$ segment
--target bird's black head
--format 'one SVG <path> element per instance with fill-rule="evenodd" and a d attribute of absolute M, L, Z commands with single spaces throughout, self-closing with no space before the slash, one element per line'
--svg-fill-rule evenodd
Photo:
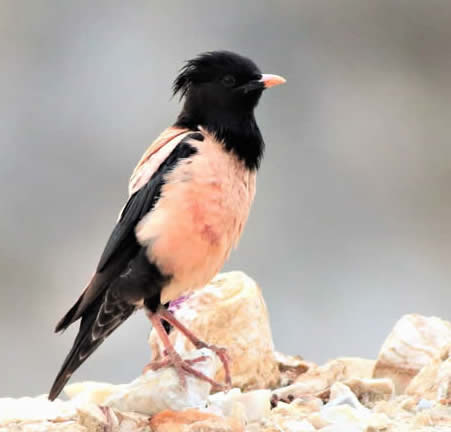
<path fill-rule="evenodd" d="M 227 149 L 235 151 L 249 166 L 257 167 L 263 151 L 263 141 L 255 121 L 253 113 L 264 89 L 285 82 L 283 78 L 273 75 L 262 74 L 259 68 L 250 59 L 228 51 L 216 51 L 202 54 L 186 63 L 175 80 L 173 87 L 174 95 L 179 94 L 184 100 L 184 105 L 175 125 L 194 129 L 200 125 L 215 133 L 224 143 Z"/>

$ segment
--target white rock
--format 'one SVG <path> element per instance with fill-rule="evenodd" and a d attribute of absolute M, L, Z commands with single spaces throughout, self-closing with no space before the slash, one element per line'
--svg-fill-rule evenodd
<path fill-rule="evenodd" d="M 384 400 L 390 400 L 394 395 L 394 385 L 391 379 L 385 378 L 378 379 L 358 378 L 352 378 L 343 382 L 346 384 L 358 398 L 361 403 L 367 407 L 372 408 L 377 401 Z"/>
<path fill-rule="evenodd" d="M 181 386 L 179 378 L 174 369 L 170 367 L 161 369 L 157 371 L 150 371 L 136 379 L 129 384 L 121 386 L 118 392 L 113 393 L 105 400 L 104 404 L 122 411 L 131 411 L 151 415 L 166 409 L 177 410 L 204 406 L 212 385 L 191 376 L 186 377 L 186 390 Z M 213 377 L 217 368 L 216 357 L 210 350 L 202 349 L 184 355 L 184 359 L 206 356 L 207 360 L 194 364 L 194 368 L 208 376 Z"/>
<path fill-rule="evenodd" d="M 388 417 L 384 414 L 375 414 L 361 404 L 354 393 L 343 383 L 338 382 L 332 385 L 330 393 L 330 400 L 320 411 L 313 420 L 312 422 L 320 425 L 325 423 L 329 425 L 319 429 L 333 431 L 344 430 L 354 430 L 365 431 L 369 428 L 377 429 L 387 427 L 390 421 Z"/>
<path fill-rule="evenodd" d="M 248 424 L 246 428 L 246 432 L 278 432 L 282 431 L 293 432 L 310 432 L 315 430 L 314 425 L 309 421 L 306 418 L 309 413 L 313 412 L 314 407 L 310 404 L 305 405 L 304 402 L 299 399 L 290 404 L 280 402 L 277 407 L 271 410 L 270 414 L 262 419 L 258 422 Z"/>
<path fill-rule="evenodd" d="M 49 401 L 46 395 L 43 395 L 35 398 L 25 397 L 17 399 L 11 398 L 0 398 L 0 425 L 15 421 L 27 421 L 48 420 L 52 420 L 65 418 L 69 419 L 76 415 L 76 407 L 72 404 L 60 400 L 56 400 L 53 402 Z"/>
<path fill-rule="evenodd" d="M 76 404 L 72 401 L 65 401 L 57 400 L 51 403 L 46 395 L 33 398 L 29 397 L 20 399 L 4 398 L 0 399 L 0 432 L 85 432 L 107 430 L 113 430 L 119 432 L 150 432 L 147 418 L 133 413 L 117 413 L 110 408 L 101 408 L 95 404 L 87 403 L 80 405 Z"/>
<path fill-rule="evenodd" d="M 306 420 L 300 420 L 288 419 L 284 421 L 282 421 L 280 425 L 282 430 L 286 430 L 288 432 L 311 432 L 315 431 L 315 429 L 313 425 Z"/>
<path fill-rule="evenodd" d="M 402 393 L 415 375 L 436 356 L 439 355 L 441 349 L 451 343 L 451 323 L 436 317 L 426 317 L 415 314 L 403 316 L 395 325 L 392 331 L 385 341 L 379 353 L 374 372 L 374 378 L 381 378 L 385 377 L 393 379 L 397 393 Z"/>
<path fill-rule="evenodd" d="M 108 383 L 89 381 L 77 382 L 64 386 L 64 392 L 69 398 L 77 402 L 77 404 L 81 406 L 85 404 L 90 403 L 101 405 L 112 394 L 120 390 L 122 386 Z"/>
<path fill-rule="evenodd" d="M 279 374 L 278 365 L 275 357 L 271 331 L 267 309 L 260 289 L 256 283 L 242 272 L 231 272 L 218 275 L 205 287 L 195 292 L 172 308 L 176 317 L 198 337 L 208 343 L 221 346 L 226 348 L 231 360 L 232 387 L 238 387 L 244 390 L 273 387 L 279 382 Z M 173 330 L 170 335 L 171 340 L 179 353 L 188 352 L 194 349 L 191 343 L 178 330 Z M 149 340 L 151 347 L 153 360 L 161 359 L 163 348 L 156 334 L 153 330 Z M 215 380 L 224 381 L 223 368 L 218 368 Z"/>
<path fill-rule="evenodd" d="M 310 369 L 318 367 L 315 363 L 305 361 L 301 357 L 289 355 L 275 351 L 275 356 L 278 366 L 280 373 L 280 378 L 279 387 L 291 385 L 299 376 L 306 372 Z"/>
<path fill-rule="evenodd" d="M 323 407 L 322 411 L 327 411 L 331 407 L 341 405 L 347 405 L 358 410 L 362 412 L 368 413 L 370 411 L 361 404 L 356 396 L 347 385 L 337 382 L 332 385 L 330 393 L 329 402 Z"/>
<path fill-rule="evenodd" d="M 269 415 L 271 411 L 271 405 L 270 400 L 271 394 L 271 390 L 256 390 L 243 393 L 237 387 L 227 392 L 219 392 L 208 397 L 208 408 L 214 412 L 226 416 L 238 418 L 243 421 L 243 423 L 255 422 Z"/>
<path fill-rule="evenodd" d="M 371 378 L 375 361 L 366 359 L 350 357 L 344 357 L 329 361 L 324 365 L 317 367 L 311 367 L 304 373 L 298 376 L 295 382 L 291 385 L 274 390 L 273 394 L 277 399 L 286 400 L 311 395 L 321 396 L 329 391 L 330 387 L 337 381 L 345 381 L 354 378 L 363 378 L 361 379 Z"/>
<path fill-rule="evenodd" d="M 332 424 L 319 429 L 319 431 L 324 432 L 366 432 L 364 427 L 362 426 L 351 425 L 347 424 L 343 425 L 337 424 Z"/>
<path fill-rule="evenodd" d="M 171 366 L 154 371 L 150 370 L 128 384 L 114 385 L 90 382 L 74 384 L 68 387 L 66 392 L 77 405 L 92 402 L 112 407 L 121 411 L 135 412 L 148 415 L 152 415 L 166 409 L 173 410 L 181 410 L 187 408 L 204 407 L 212 385 L 191 376 L 187 376 L 187 386 L 185 390 L 181 385 L 180 381 L 175 371 Z M 194 364 L 194 368 L 208 376 L 213 377 L 218 366 L 219 362 L 215 355 L 208 349 L 203 349 L 184 354 L 183 359 L 190 359 L 205 355 L 206 360 Z"/>
<path fill-rule="evenodd" d="M 390 423 L 389 417 L 384 414 L 375 414 L 363 407 L 363 409 L 357 409 L 347 404 L 342 405 L 328 406 L 327 405 L 321 410 L 320 415 L 323 421 L 341 429 L 329 429 L 332 430 L 358 430 L 367 431 L 368 429 L 377 430 L 386 428 Z"/>
<path fill-rule="evenodd" d="M 416 409 L 417 411 L 421 411 L 429 409 L 431 409 L 436 403 L 437 402 L 426 399 L 421 399 L 418 403 Z"/>
<path fill-rule="evenodd" d="M 443 400 L 451 400 L 451 344 L 443 349 L 440 353 L 425 366 L 420 371 L 411 381 L 405 390 L 406 394 L 417 396 L 428 399 Z"/>

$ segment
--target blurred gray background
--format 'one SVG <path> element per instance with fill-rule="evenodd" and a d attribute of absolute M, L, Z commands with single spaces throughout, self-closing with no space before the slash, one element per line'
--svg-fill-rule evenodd
<path fill-rule="evenodd" d="M 414 312 L 451 319 L 451 201 L 449 191 L 451 180 L 451 2 L 430 0 L 250 1 L 99 1 L 1 0 L 0 5 L 0 183 L 1 204 L 0 245 L 0 396 L 46 393 L 75 336 L 75 328 L 61 336 L 53 335 L 53 326 L 78 295 L 89 278 L 126 197 L 127 180 L 140 155 L 162 129 L 174 121 L 180 105 L 170 97 L 171 83 L 183 61 L 204 50 L 231 49 L 253 58 L 265 72 L 286 76 L 288 83 L 265 94 L 256 114 L 268 147 L 259 178 L 257 198 L 240 247 L 225 268 L 244 270 L 261 284 L 270 310 L 276 348 L 318 362 L 342 355 L 375 356 L 388 331 L 402 314 Z M 123 382 L 135 377 L 150 357 L 146 341 L 150 326 L 141 312 L 124 324 L 78 371 L 72 381 L 90 379 Z"/>

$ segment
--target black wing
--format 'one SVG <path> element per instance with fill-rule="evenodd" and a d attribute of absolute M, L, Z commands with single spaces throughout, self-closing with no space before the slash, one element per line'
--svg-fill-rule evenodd
<path fill-rule="evenodd" d="M 96 272 L 91 281 L 78 300 L 56 326 L 56 332 L 63 330 L 76 320 L 80 318 L 89 305 L 95 301 L 108 287 L 110 283 L 123 272 L 128 263 L 139 251 L 141 247 L 138 243 L 134 231 L 136 226 L 143 217 L 153 209 L 161 194 L 161 189 L 165 182 L 165 177 L 181 159 L 188 158 L 198 151 L 188 143 L 189 139 L 203 140 L 203 136 L 199 133 L 192 133 L 184 138 L 174 149 L 167 158 L 160 166 L 145 185 L 131 196 L 122 212 L 120 219 L 116 225 L 107 243 L 98 265 Z"/>

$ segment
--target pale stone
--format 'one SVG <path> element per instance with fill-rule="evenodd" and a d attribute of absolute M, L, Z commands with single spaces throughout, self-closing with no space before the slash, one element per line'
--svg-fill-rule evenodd
<path fill-rule="evenodd" d="M 300 375 L 317 366 L 315 363 L 305 361 L 299 356 L 294 356 L 281 353 L 276 351 L 274 354 L 277 362 L 280 373 L 279 387 L 287 386 L 293 383 Z"/>
<path fill-rule="evenodd" d="M 112 407 L 122 411 L 128 411 L 151 415 L 167 409 L 174 410 L 204 406 L 211 389 L 211 384 L 188 375 L 186 381 L 186 388 L 183 388 L 175 371 L 171 366 L 154 371 L 150 370 L 133 381 L 129 384 L 113 385 L 92 382 L 78 383 L 68 386 L 66 392 L 78 405 L 90 402 Z M 213 377 L 218 366 L 219 362 L 215 355 L 208 349 L 202 349 L 185 354 L 183 358 L 188 359 L 205 356 L 206 360 L 193 364 L 194 368 L 208 376 Z"/>
<path fill-rule="evenodd" d="M 427 406 L 423 406 L 423 409 L 418 410 L 417 398 L 410 396 L 401 395 L 389 401 L 381 401 L 376 404 L 372 411 L 374 413 L 385 414 L 390 419 L 389 432 L 423 432 L 442 431 L 451 432 L 451 407 L 437 403 Z"/>
<path fill-rule="evenodd" d="M 248 424 L 246 428 L 246 432 L 278 432 L 282 431 L 305 432 L 310 432 L 315 430 L 315 427 L 306 419 L 307 415 L 317 409 L 323 404 L 320 400 L 314 409 L 312 404 L 306 403 L 300 399 L 299 399 L 290 404 L 280 402 L 276 408 L 274 408 L 268 416 L 255 423 Z"/>
<path fill-rule="evenodd" d="M 271 390 L 255 390 L 244 393 L 242 393 L 240 389 L 236 388 L 226 392 L 220 392 L 209 396 L 207 403 L 207 409 L 222 415 L 239 419 L 244 423 L 254 422 L 269 415 L 271 411 L 271 405 L 270 400 L 271 394 Z"/>
<path fill-rule="evenodd" d="M 153 432 L 243 432 L 244 428 L 242 424 L 234 419 L 214 415 L 214 414 L 202 412 L 193 409 L 182 411 L 164 411 L 152 417 L 150 421 L 150 425 Z"/>
<path fill-rule="evenodd" d="M 420 399 L 420 400 L 417 405 L 416 408 L 417 411 L 421 411 L 433 408 L 435 404 L 435 401 L 430 400 L 426 399 Z"/>
<path fill-rule="evenodd" d="M 381 400 L 390 400 L 394 395 L 394 385 L 391 379 L 385 378 L 378 379 L 358 378 L 352 378 L 343 382 L 352 390 L 362 404 L 369 408 L 373 407 L 375 403 Z"/>
<path fill-rule="evenodd" d="M 420 371 L 411 381 L 405 390 L 406 394 L 417 396 L 427 399 L 444 400 L 451 400 L 451 344 L 443 349 L 440 353 L 425 366 Z"/>
<path fill-rule="evenodd" d="M 335 426 L 335 429 L 329 429 L 332 430 L 353 430 L 353 429 L 365 431 L 370 430 L 377 430 L 386 429 L 390 423 L 390 420 L 388 416 L 384 414 L 375 414 L 363 407 L 363 409 L 357 409 L 346 403 L 342 405 L 338 405 L 326 406 L 321 410 L 320 415 L 325 422 Z"/>
<path fill-rule="evenodd" d="M 77 382 L 64 386 L 64 392 L 68 397 L 70 399 L 76 399 L 79 404 L 90 403 L 99 404 L 103 404 L 108 397 L 119 390 L 122 386 L 113 384 L 91 381 L 87 381 L 83 382 Z"/>
<path fill-rule="evenodd" d="M 155 371 L 150 370 L 127 385 L 122 385 L 118 391 L 112 394 L 105 400 L 104 404 L 122 411 L 131 411 L 151 415 L 167 409 L 176 410 L 204 406 L 211 389 L 211 385 L 192 376 L 186 376 L 186 389 L 182 386 L 176 372 L 171 366 Z M 195 369 L 210 377 L 214 376 L 217 366 L 216 356 L 209 350 L 203 349 L 184 354 L 184 359 L 206 356 L 206 360 L 193 364 Z"/>
<path fill-rule="evenodd" d="M 320 429 L 318 429 L 322 432 L 369 432 L 362 427 L 354 425 L 344 424 L 346 425 L 336 424 L 332 424 L 327 426 Z"/>
<path fill-rule="evenodd" d="M 377 430 L 382 428 L 386 428 L 390 421 L 386 414 L 373 413 L 367 408 L 362 405 L 349 387 L 342 383 L 337 382 L 332 385 L 330 392 L 330 400 L 320 411 L 308 417 L 308 420 L 320 430 L 358 430 L 365 431 L 370 428 Z"/>
<path fill-rule="evenodd" d="M 273 393 L 274 397 L 279 400 L 288 400 L 309 395 L 321 396 L 327 399 L 328 393 L 332 384 L 338 381 L 345 381 L 352 378 L 370 378 L 372 374 L 375 361 L 361 358 L 344 357 L 329 361 L 324 365 L 317 367 L 313 367 L 299 376 L 294 384 L 274 390 Z"/>
<path fill-rule="evenodd" d="M 25 397 L 16 399 L 12 398 L 0 398 L 0 425 L 16 421 L 24 421 L 49 420 L 70 419 L 76 415 L 76 408 L 73 404 L 69 404 L 60 400 L 55 400 L 54 402 L 50 402 L 45 394 L 35 398 L 29 397 Z"/>
<path fill-rule="evenodd" d="M 439 354 L 441 349 L 451 343 L 451 323 L 436 317 L 426 317 L 416 314 L 404 315 L 395 325 L 392 331 L 385 341 L 380 351 L 374 371 L 374 378 L 381 378 L 385 377 L 393 379 L 397 393 L 402 393 L 415 375 L 435 357 Z"/>
<path fill-rule="evenodd" d="M 192 293 L 189 297 L 175 303 L 171 309 L 179 320 L 197 336 L 208 343 L 226 348 L 231 360 L 231 371 L 233 387 L 238 387 L 244 390 L 273 387 L 279 382 L 279 372 L 274 350 L 267 309 L 260 289 L 253 280 L 241 272 L 231 272 L 218 275 L 205 287 Z M 190 342 L 178 330 L 172 330 L 170 338 L 179 354 L 194 349 Z M 161 359 L 163 348 L 155 331 L 151 331 L 150 342 L 153 360 Z M 218 368 L 215 379 L 221 382 L 224 378 L 223 368 Z"/>
<path fill-rule="evenodd" d="M 323 410 L 327 410 L 329 408 L 333 406 L 342 405 L 348 405 L 351 407 L 368 414 L 369 410 L 361 404 L 355 394 L 351 390 L 348 386 L 340 382 L 337 382 L 332 385 L 330 392 L 329 401 L 324 407 Z"/>
<path fill-rule="evenodd" d="M 324 405 L 321 399 L 313 397 L 308 397 L 304 398 L 300 398 L 295 400 L 291 403 L 279 402 L 277 406 L 271 412 L 272 415 L 287 416 L 289 417 L 294 416 L 300 418 L 305 418 L 312 414 L 320 411 Z"/>
<path fill-rule="evenodd" d="M 6 398 L 0 399 L 0 432 L 84 432 L 108 430 L 114 430 L 118 432 L 151 432 L 147 417 L 133 413 L 119 413 L 110 408 L 101 408 L 95 404 L 87 403 L 79 405 L 71 401 L 65 401 L 57 400 L 51 403 L 44 395 L 34 398 L 22 398 L 18 399 Z"/>

